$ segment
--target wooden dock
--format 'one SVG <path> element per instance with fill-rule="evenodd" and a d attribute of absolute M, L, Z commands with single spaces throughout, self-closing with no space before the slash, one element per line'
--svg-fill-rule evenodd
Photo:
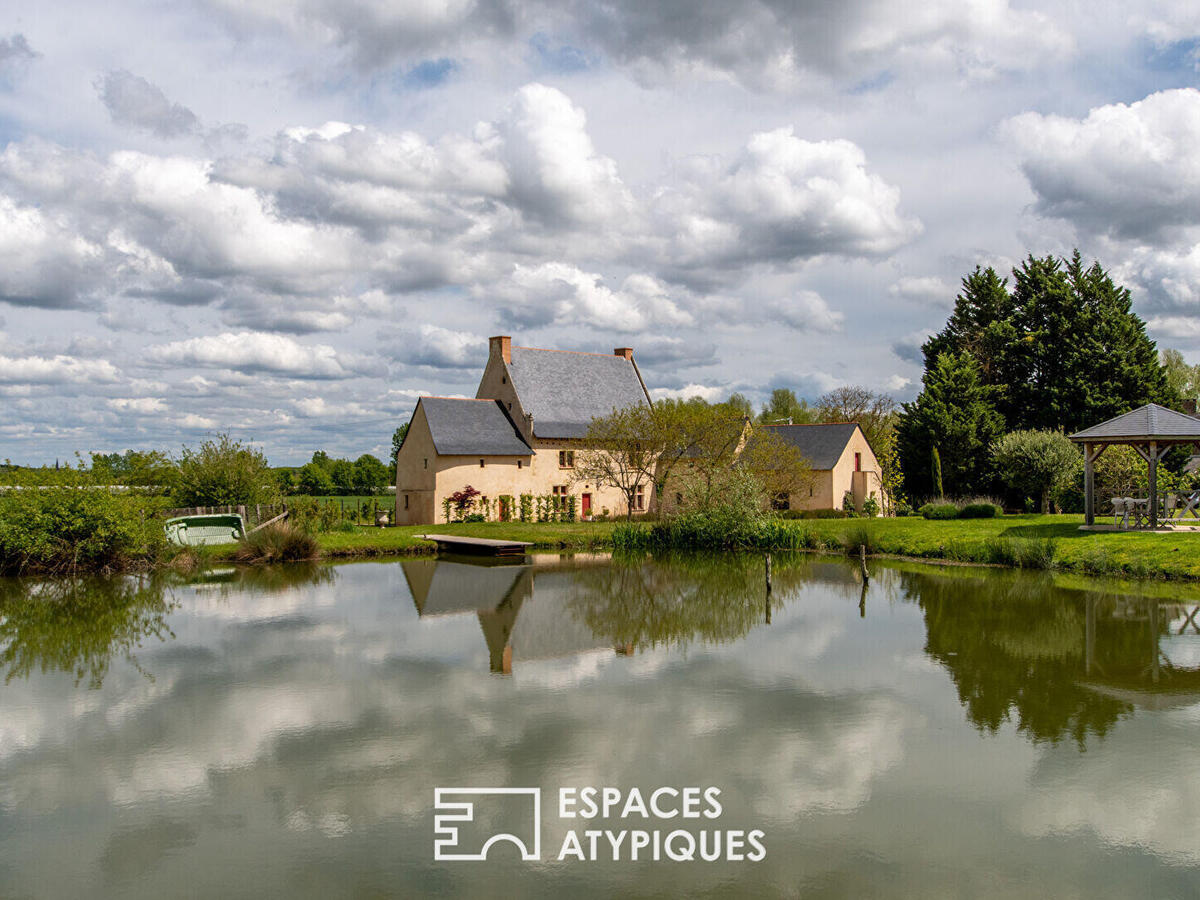
<path fill-rule="evenodd" d="M 436 542 L 439 551 L 463 554 L 498 556 L 524 556 L 532 543 L 528 542 L 498 540 L 451 535 L 433 534 L 422 534 L 424 539 Z"/>

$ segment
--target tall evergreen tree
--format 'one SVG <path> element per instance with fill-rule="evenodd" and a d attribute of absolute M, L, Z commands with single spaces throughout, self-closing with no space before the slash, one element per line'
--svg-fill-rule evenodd
<path fill-rule="evenodd" d="M 923 346 L 927 373 L 942 353 L 970 352 L 978 362 L 983 382 L 996 388 L 995 406 L 1011 428 L 1076 431 L 1151 401 L 1173 407 L 1179 399 L 1157 358 L 1154 344 L 1145 333 L 1145 323 L 1132 311 L 1130 290 L 1115 284 L 1098 262 L 1086 268 L 1078 251 L 1068 260 L 1030 256 L 1013 271 L 1011 290 L 992 268 L 978 269 L 963 279 L 963 288 L 945 328 Z"/>
<path fill-rule="evenodd" d="M 915 499 L 937 494 L 932 463 L 935 448 L 940 459 L 945 493 L 953 496 L 988 490 L 992 483 L 992 467 L 989 455 L 990 446 L 1003 430 L 1003 420 L 994 407 L 995 388 L 983 382 L 980 366 L 970 352 L 940 354 L 923 378 L 923 390 L 914 402 L 903 405 L 898 431 L 899 451 L 907 492 Z"/>

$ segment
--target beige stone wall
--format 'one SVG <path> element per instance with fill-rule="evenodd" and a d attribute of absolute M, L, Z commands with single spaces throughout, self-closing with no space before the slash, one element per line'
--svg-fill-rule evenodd
<path fill-rule="evenodd" d="M 529 424 L 514 387 L 506 364 L 493 338 L 489 357 L 476 394 L 476 399 L 487 399 L 500 400 L 517 426 L 526 441 L 532 443 L 532 436 L 529 429 Z"/>
<path fill-rule="evenodd" d="M 860 508 L 871 490 L 876 491 L 876 499 L 882 507 L 884 504 L 880 468 L 875 456 L 861 429 L 855 429 L 833 471 L 833 488 L 834 508 L 840 509 L 845 492 L 850 491 L 854 497 L 856 508 Z M 855 452 L 861 453 L 861 472 L 856 477 L 854 460 Z"/>
<path fill-rule="evenodd" d="M 789 494 L 789 508 L 803 510 L 836 508 L 833 502 L 833 472 L 829 470 L 813 470 L 810 490 L 799 494 Z M 840 495 L 836 507 L 840 509 Z"/>
<path fill-rule="evenodd" d="M 576 496 L 577 512 L 582 514 L 582 494 L 592 494 L 592 515 L 600 515 L 606 507 L 610 516 L 625 516 L 626 506 L 622 492 L 610 487 L 599 488 L 593 483 L 573 481 L 574 470 L 559 466 L 559 450 L 583 451 L 578 441 L 535 441 L 535 453 L 531 456 L 437 456 L 422 408 L 418 408 L 397 462 L 396 524 L 436 524 L 444 521 L 443 500 L 469 484 L 491 501 L 508 494 L 514 498 L 514 519 L 519 512 L 520 494 L 551 495 L 555 486 L 566 486 L 568 494 Z M 646 503 L 650 502 L 650 491 L 647 487 Z"/>
<path fill-rule="evenodd" d="M 396 486 L 396 515 L 394 520 L 398 525 L 432 523 L 434 510 L 433 499 L 435 485 L 437 456 L 423 408 L 419 404 L 402 447 L 397 457 Z"/>
<path fill-rule="evenodd" d="M 481 457 L 441 457 L 437 464 L 437 483 L 433 493 L 433 508 L 437 522 L 444 521 L 443 500 L 469 484 L 491 500 L 504 495 L 512 495 L 516 506 L 514 518 L 519 510 L 520 494 L 551 495 L 555 486 L 566 486 L 568 495 L 576 496 L 577 512 L 582 513 L 582 494 L 589 493 L 592 497 L 592 514 L 599 515 L 606 506 L 610 515 L 625 515 L 625 502 L 621 493 L 610 487 L 598 488 L 592 483 L 573 481 L 574 470 L 559 466 L 559 450 L 581 451 L 580 443 L 573 441 L 534 441 L 535 454 L 531 457 L 482 457 L 485 465 L 479 466 Z"/>

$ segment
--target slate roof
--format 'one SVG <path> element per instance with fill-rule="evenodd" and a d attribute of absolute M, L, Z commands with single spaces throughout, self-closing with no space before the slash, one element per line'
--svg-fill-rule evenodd
<path fill-rule="evenodd" d="M 450 398 L 423 397 L 418 401 L 425 413 L 436 450 L 441 455 L 530 455 L 534 452 L 521 436 L 513 422 L 499 401 Z"/>
<path fill-rule="evenodd" d="M 650 402 L 632 361 L 619 356 L 513 347 L 508 370 L 524 411 L 533 416 L 533 432 L 540 438 L 582 438 L 592 419 L 610 414 L 613 410 Z"/>
<path fill-rule="evenodd" d="M 815 470 L 828 470 L 834 467 L 841 456 L 854 432 L 859 427 L 854 423 L 834 423 L 811 425 L 767 425 L 758 427 L 767 429 L 798 449 L 808 459 Z"/>
<path fill-rule="evenodd" d="M 1129 440 L 1135 439 L 1143 441 L 1154 440 L 1183 441 L 1194 440 L 1200 443 L 1200 419 L 1151 403 L 1071 435 L 1070 439 L 1077 442 L 1095 442 Z"/>

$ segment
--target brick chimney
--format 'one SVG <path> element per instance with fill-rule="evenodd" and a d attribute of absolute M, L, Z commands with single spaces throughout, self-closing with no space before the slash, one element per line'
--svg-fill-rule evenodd
<path fill-rule="evenodd" d="M 489 353 L 493 356 L 500 356 L 507 365 L 511 363 L 511 336 L 494 336 L 489 338 Z"/>
<path fill-rule="evenodd" d="M 632 359 L 633 352 L 632 348 L 624 347 L 622 348 L 614 348 L 614 355 L 631 361 Z"/>

